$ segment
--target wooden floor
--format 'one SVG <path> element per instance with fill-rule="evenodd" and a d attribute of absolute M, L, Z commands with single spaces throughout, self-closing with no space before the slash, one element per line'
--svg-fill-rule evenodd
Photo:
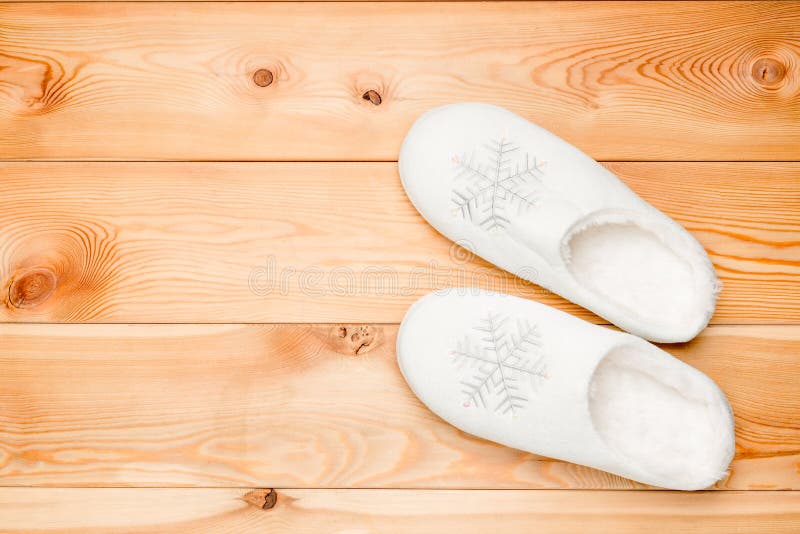
<path fill-rule="evenodd" d="M 609 532 L 800 532 L 800 2 L 451 2 L 137 2 L 42 2 L 0 3 L 0 532 Z M 468 436 L 435 417 L 409 392 L 394 361 L 397 324 L 412 301 L 433 288 L 472 285 L 523 295 L 601 324 L 601 319 L 532 284 L 515 279 L 439 236 L 411 207 L 399 183 L 395 161 L 402 138 L 415 117 L 435 105 L 464 100 L 496 103 L 518 112 L 579 146 L 621 177 L 641 196 L 680 222 L 705 245 L 724 284 L 713 324 L 692 342 L 664 348 L 712 377 L 730 398 L 736 418 L 737 450 L 728 477 L 705 493 L 662 492 L 603 472 L 509 449 Z"/>

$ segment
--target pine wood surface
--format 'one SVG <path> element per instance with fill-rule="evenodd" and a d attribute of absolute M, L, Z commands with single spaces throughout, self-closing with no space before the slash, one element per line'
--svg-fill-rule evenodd
<path fill-rule="evenodd" d="M 326 488 L 530 488 L 628 489 L 642 487 L 616 476 L 499 446 L 467 435 L 438 419 L 414 397 L 401 377 L 395 358 L 396 325 L 102 325 L 2 324 L 0 334 L 5 341 L 0 350 L 0 478 L 4 485 L 74 486 L 248 486 Z M 800 374 L 800 326 L 712 326 L 690 343 L 664 348 L 709 375 L 728 395 L 736 417 L 737 454 L 728 478 L 717 485 L 721 489 L 800 489 L 800 399 L 797 394 L 797 378 Z"/>
<path fill-rule="evenodd" d="M 434 288 L 479 286 L 532 298 L 595 321 L 600 319 L 538 286 L 526 283 L 476 258 L 438 234 L 415 211 L 402 190 L 395 163 L 133 163 L 21 162 L 0 164 L 0 193 L 6 208 L 0 211 L 0 301 L 0 320 L 23 322 L 399 322 L 412 301 Z M 688 228 L 708 250 L 724 285 L 713 321 L 718 324 L 797 323 L 800 319 L 800 163 L 606 163 L 638 193 Z"/>
<path fill-rule="evenodd" d="M 795 533 L 800 514 L 800 495 L 795 492 L 715 492 L 684 494 L 675 492 L 553 491 L 364 490 L 280 489 L 271 494 L 270 489 L 194 489 L 0 488 L 0 515 L 7 517 L 0 533 L 28 534 L 29 516 L 41 516 L 41 533 L 124 533 L 137 532 L 154 534 L 235 532 L 254 533 L 328 534 L 332 532 L 362 533 L 451 532 L 482 534 L 489 532 L 534 532 L 547 534 L 583 532 L 625 534 L 657 531 L 702 534 Z"/>
<path fill-rule="evenodd" d="M 781 533 L 800 529 L 800 2 L 109 2 L 12 2 L 0 4 L 0 532 L 293 532 L 426 532 Z M 729 398 L 736 416 L 736 456 L 727 477 L 705 493 L 660 492 L 607 473 L 506 448 L 466 435 L 435 417 L 408 391 L 395 362 L 396 326 L 412 301 L 433 288 L 475 285 L 542 301 L 594 322 L 604 321 L 579 307 L 487 264 L 439 235 L 415 212 L 402 191 L 396 169 L 397 150 L 412 120 L 431 107 L 455 101 L 482 101 L 500 104 L 548 128 L 600 160 L 647 200 L 685 226 L 706 247 L 724 284 L 712 325 L 693 341 L 663 348 L 714 378 Z"/>
<path fill-rule="evenodd" d="M 507 107 L 544 126 L 601 160 L 796 160 L 800 134 L 800 14 L 794 2 L 507 2 L 195 3 L 14 3 L 0 6 L 0 158 L 170 160 L 395 160 L 404 134 L 417 116 L 434 106 L 457 101 L 487 101 Z"/>

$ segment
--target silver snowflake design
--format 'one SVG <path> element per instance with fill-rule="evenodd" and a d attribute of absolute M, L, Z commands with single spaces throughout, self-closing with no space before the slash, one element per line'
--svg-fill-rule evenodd
<path fill-rule="evenodd" d="M 536 206 L 537 200 L 536 190 L 542 176 L 544 163 L 531 157 L 526 153 L 515 162 L 514 158 L 519 148 L 504 139 L 489 142 L 485 147 L 489 155 L 486 163 L 481 164 L 474 161 L 474 154 L 468 157 L 464 156 L 454 158 L 458 171 L 456 182 L 468 182 L 463 187 L 454 189 L 452 200 L 455 206 L 455 211 L 465 219 L 470 220 L 486 230 L 501 230 L 507 228 L 510 223 L 513 212 L 519 213 Z"/>
<path fill-rule="evenodd" d="M 501 315 L 490 314 L 473 329 L 480 333 L 480 339 L 476 342 L 468 333 L 452 353 L 454 363 L 460 369 L 469 369 L 470 375 L 461 382 L 464 397 L 463 405 L 490 408 L 498 413 L 514 415 L 529 402 L 528 394 L 534 391 L 541 381 L 548 378 L 541 349 L 540 337 L 536 326 L 524 320 L 517 320 L 513 328 L 509 328 L 509 318 Z"/>

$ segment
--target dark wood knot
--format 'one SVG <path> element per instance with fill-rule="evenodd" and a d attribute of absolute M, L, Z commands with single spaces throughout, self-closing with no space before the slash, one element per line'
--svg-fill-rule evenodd
<path fill-rule="evenodd" d="M 36 307 L 46 301 L 53 293 L 57 285 L 57 278 L 54 272 L 47 268 L 35 268 L 23 273 L 14 279 L 9 288 L 8 299 L 10 304 L 16 308 L 23 309 Z"/>
<path fill-rule="evenodd" d="M 243 497 L 245 501 L 254 506 L 263 510 L 267 510 L 271 509 L 276 505 L 277 499 L 277 492 L 273 489 L 257 489 L 249 492 Z"/>
<path fill-rule="evenodd" d="M 381 329 L 368 325 L 341 325 L 334 328 L 332 338 L 334 349 L 341 354 L 360 356 L 365 354 L 378 346 L 382 336 Z"/>
<path fill-rule="evenodd" d="M 266 87 L 272 84 L 274 78 L 273 74 L 270 70 L 266 69 L 260 69 L 255 72 L 253 76 L 253 80 L 256 85 L 260 87 Z"/>
<path fill-rule="evenodd" d="M 755 80 L 760 84 L 766 86 L 773 86 L 780 83 L 784 78 L 786 74 L 786 66 L 781 62 L 773 58 L 759 58 L 753 65 L 752 70 L 752 74 Z"/>
<path fill-rule="evenodd" d="M 374 105 L 379 105 L 382 103 L 382 99 L 380 95 L 377 91 L 373 90 L 368 90 L 362 95 L 362 99 L 366 100 L 370 102 Z"/>

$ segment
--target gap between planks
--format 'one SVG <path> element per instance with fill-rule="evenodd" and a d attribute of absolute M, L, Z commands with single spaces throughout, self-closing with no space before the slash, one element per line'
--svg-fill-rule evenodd
<path fill-rule="evenodd" d="M 190 159 L 166 159 L 162 160 L 130 159 L 115 159 L 111 158 L 101 159 L 84 158 L 70 159 L 55 159 L 43 158 L 35 159 L 14 158 L 0 160 L 0 163 L 23 163 L 27 164 L 48 163 L 111 163 L 150 164 L 154 163 L 165 164 L 198 163 L 217 164 L 234 163 L 260 163 L 305 164 L 309 163 L 320 164 L 365 164 L 378 163 L 397 164 L 398 160 L 394 159 L 362 160 L 313 160 L 245 159 L 222 159 L 218 160 Z M 655 160 L 637 159 L 595 160 L 601 164 L 628 163 L 674 163 L 707 164 L 763 164 L 800 163 L 800 158 L 793 160 Z M 262 0 L 243 0 L 247 1 L 264 1 Z M 530 1 L 528 0 L 510 0 L 514 1 Z"/>

